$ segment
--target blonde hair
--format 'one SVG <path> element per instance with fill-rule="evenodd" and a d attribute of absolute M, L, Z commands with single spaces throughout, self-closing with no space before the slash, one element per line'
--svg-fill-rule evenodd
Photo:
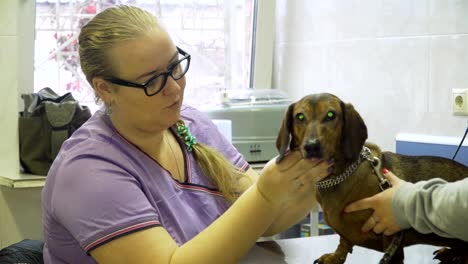
<path fill-rule="evenodd" d="M 156 29 L 165 31 L 159 23 L 156 17 L 150 13 L 137 7 L 121 5 L 122 6 L 112 7 L 107 9 L 98 14 L 85 25 L 81 30 L 79 37 L 79 53 L 81 68 L 91 86 L 93 78 L 100 76 L 112 76 L 114 72 L 109 56 L 108 51 L 121 42 L 134 39 L 143 36 L 149 32 Z M 241 193 L 238 183 L 241 177 L 247 177 L 243 173 L 236 168 L 217 151 L 207 146 L 200 144 L 193 145 L 193 152 L 196 160 L 203 172 L 225 197 L 229 202 L 234 202 Z"/>
<path fill-rule="evenodd" d="M 249 181 L 251 180 L 241 169 L 236 167 L 216 150 L 203 144 L 197 143 L 195 138 L 191 134 L 188 128 L 181 119 L 176 124 L 176 130 L 179 136 L 186 145 L 188 150 L 192 149 L 195 158 L 202 171 L 209 179 L 213 183 L 214 183 L 223 194 L 228 201 L 233 202 L 237 199 L 242 192 L 240 182 L 243 177 Z"/>
<path fill-rule="evenodd" d="M 120 43 L 146 35 L 150 31 L 157 29 L 163 30 L 156 17 L 147 11 L 133 6 L 120 5 L 106 9 L 98 14 L 82 27 L 78 40 L 79 44 L 79 55 L 81 68 L 91 86 L 93 86 L 92 81 L 94 77 L 101 76 L 110 76 L 114 74 L 108 51 Z"/>
<path fill-rule="evenodd" d="M 238 198 L 241 193 L 239 183 L 242 177 L 248 178 L 240 169 L 236 167 L 214 149 L 205 145 L 198 143 L 193 148 L 194 155 L 200 167 L 204 173 L 213 182 L 228 201 L 233 202 Z"/>

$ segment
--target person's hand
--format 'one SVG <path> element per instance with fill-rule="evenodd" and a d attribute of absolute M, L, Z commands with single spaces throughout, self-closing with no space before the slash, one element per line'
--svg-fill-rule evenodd
<path fill-rule="evenodd" d="M 369 208 L 374 210 L 372 215 L 362 227 L 362 232 L 366 232 L 373 230 L 377 234 L 383 233 L 388 236 L 393 234 L 401 230 L 401 228 L 396 222 L 392 209 L 393 196 L 397 189 L 405 182 L 386 169 L 383 169 L 383 174 L 387 179 L 391 183 L 392 187 L 371 197 L 362 199 L 353 203 L 352 203 L 345 208 L 345 212 L 347 213 L 360 210 L 369 209 Z"/>
<path fill-rule="evenodd" d="M 256 184 L 259 191 L 265 199 L 273 204 L 280 205 L 288 199 L 294 196 L 300 195 L 305 192 L 310 191 L 315 187 L 315 183 L 329 175 L 329 169 L 327 169 L 333 165 L 333 161 L 329 163 L 318 159 L 304 159 L 299 151 L 289 152 L 278 164 L 275 158 L 269 161 L 265 166 L 260 175 Z"/>

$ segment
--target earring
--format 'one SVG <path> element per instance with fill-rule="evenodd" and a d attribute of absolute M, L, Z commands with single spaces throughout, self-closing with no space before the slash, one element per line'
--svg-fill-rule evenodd
<path fill-rule="evenodd" d="M 105 104 L 105 109 L 106 107 L 105 111 L 106 115 L 110 116 L 112 113 L 112 106 L 113 102 L 112 99 L 109 103 Z"/>

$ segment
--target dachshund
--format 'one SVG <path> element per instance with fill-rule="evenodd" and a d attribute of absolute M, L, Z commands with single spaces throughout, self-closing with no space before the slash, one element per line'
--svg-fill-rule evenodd
<path fill-rule="evenodd" d="M 365 234 L 361 234 L 361 228 L 372 213 L 372 209 L 343 214 L 343 209 L 350 203 L 376 194 L 386 188 L 388 184 L 380 172 L 382 168 L 387 168 L 404 180 L 410 182 L 426 180 L 435 174 L 450 182 L 456 181 L 468 176 L 468 167 L 446 158 L 431 156 L 407 156 L 389 152 L 384 152 L 375 144 L 367 141 L 367 128 L 361 116 L 350 103 L 345 103 L 335 95 L 327 93 L 308 95 L 290 105 L 285 112 L 276 143 L 279 152 L 278 163 L 288 150 L 299 150 L 304 158 L 335 159 L 334 171 L 317 185 L 316 197 L 323 211 L 325 221 L 340 237 L 340 242 L 335 252 L 322 256 L 313 263 L 327 264 L 344 263 L 348 253 L 352 253 L 352 247 L 356 245 L 385 253 L 380 263 L 403 263 L 404 255 L 403 247 L 418 244 L 424 244 L 445 247 L 435 252 L 435 257 L 443 263 L 468 263 L 468 243 L 457 239 L 444 238 L 434 234 L 422 234 L 413 229 L 404 230 L 390 236 L 370 232 Z"/>

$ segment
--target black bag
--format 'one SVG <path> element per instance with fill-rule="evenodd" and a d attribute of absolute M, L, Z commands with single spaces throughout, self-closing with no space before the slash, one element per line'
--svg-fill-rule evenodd
<path fill-rule="evenodd" d="M 90 118 L 91 114 L 88 106 L 81 106 L 73 97 L 70 92 L 60 96 L 51 89 L 47 87 L 36 93 L 28 94 L 24 94 L 21 96 L 24 102 L 24 111 L 19 114 L 19 139 L 20 161 L 25 173 L 41 175 L 46 175 L 62 144 L 77 129 Z"/>
<path fill-rule="evenodd" d="M 1 250 L 0 251 L 0 264 L 17 264 L 21 263 L 36 264 L 44 264 L 43 257 L 43 250 L 44 242 L 40 240 L 34 240 L 26 239 L 19 242 L 9 246 Z"/>

